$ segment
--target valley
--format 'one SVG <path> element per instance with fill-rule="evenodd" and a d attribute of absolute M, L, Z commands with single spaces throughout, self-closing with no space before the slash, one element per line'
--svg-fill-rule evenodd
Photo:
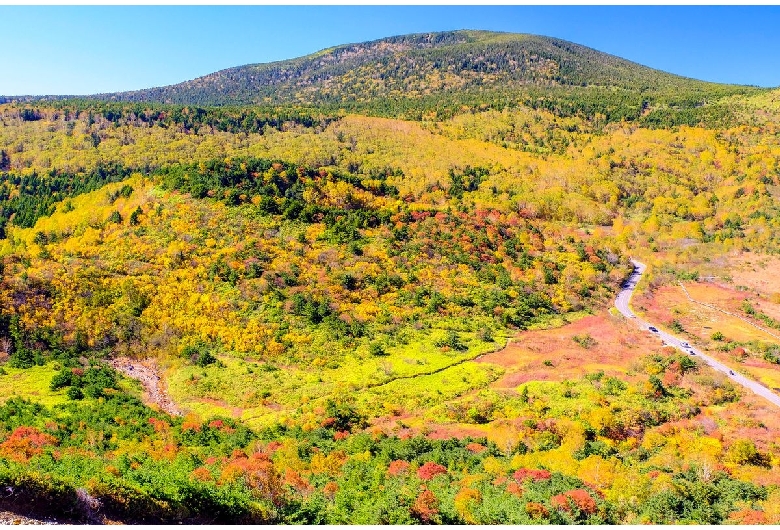
<path fill-rule="evenodd" d="M 1 510 L 71 522 L 297 524 L 780 524 L 780 281 L 773 272 L 780 266 L 780 90 L 700 82 L 655 70 L 559 39 L 487 32 L 443 32 L 341 46 L 291 61 L 238 67 L 169 87 L 84 97 L 15 98 L 0 104 L 0 462 Z"/>

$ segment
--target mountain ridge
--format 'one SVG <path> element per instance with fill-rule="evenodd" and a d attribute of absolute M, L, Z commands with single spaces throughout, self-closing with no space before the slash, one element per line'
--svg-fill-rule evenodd
<path fill-rule="evenodd" d="M 253 63 L 228 68 L 176 84 L 129 91 L 95 94 L 82 97 L 96 100 L 218 106 L 243 104 L 359 106 L 383 101 L 418 100 L 428 97 L 450 98 L 466 92 L 491 93 L 508 90 L 517 92 L 537 88 L 577 89 L 584 88 L 623 90 L 643 94 L 662 92 L 680 93 L 741 93 L 760 90 L 756 87 L 707 82 L 662 71 L 575 43 L 547 36 L 475 30 L 458 30 L 400 35 L 358 43 L 350 43 L 327 48 L 301 57 L 265 63 Z M 37 99 L 65 99 L 73 96 L 45 96 Z"/>

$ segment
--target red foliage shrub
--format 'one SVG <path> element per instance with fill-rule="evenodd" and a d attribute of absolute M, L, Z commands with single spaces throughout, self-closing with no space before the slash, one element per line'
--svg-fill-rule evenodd
<path fill-rule="evenodd" d="M 269 454 L 265 452 L 261 451 L 255 451 L 249 458 L 254 461 L 272 462 Z M 240 455 L 240 457 L 246 457 L 246 453 L 240 450 L 234 450 L 233 455 Z"/>
<path fill-rule="evenodd" d="M 664 374 L 664 375 L 661 381 L 664 386 L 667 387 L 679 386 L 680 381 L 681 381 L 679 373 L 675 372 L 669 371 Z"/>
<path fill-rule="evenodd" d="M 571 512 L 571 508 L 569 504 L 568 497 L 563 494 L 552 496 L 550 500 L 552 507 L 564 511 Z"/>
<path fill-rule="evenodd" d="M 281 442 L 277 441 L 270 441 L 266 447 L 266 451 L 268 454 L 272 454 L 281 447 L 284 445 Z"/>
<path fill-rule="evenodd" d="M 582 489 L 568 490 L 562 494 L 553 496 L 550 500 L 553 507 L 570 513 L 576 508 L 581 512 L 588 515 L 595 513 L 598 509 L 595 501 L 588 492 Z"/>
<path fill-rule="evenodd" d="M 2 456 L 20 462 L 27 462 L 30 458 L 43 452 L 43 447 L 55 445 L 59 442 L 56 438 L 33 427 L 22 426 L 16 428 L 11 434 L 0 446 L 0 456 Z"/>
<path fill-rule="evenodd" d="M 333 417 L 329 417 L 324 419 L 321 423 L 321 427 L 326 428 L 330 427 L 334 425 L 337 419 Z"/>
<path fill-rule="evenodd" d="M 387 474 L 393 476 L 398 476 L 404 474 L 406 474 L 410 466 L 408 462 L 401 460 L 395 460 L 389 464 Z"/>
<path fill-rule="evenodd" d="M 209 428 L 215 429 L 228 434 L 235 432 L 235 429 L 220 419 L 211 421 L 208 425 Z"/>
<path fill-rule="evenodd" d="M 411 211 L 411 216 L 414 221 L 419 221 L 423 220 L 427 218 L 431 215 L 431 213 L 427 211 L 413 211 L 412 213 Z"/>
<path fill-rule="evenodd" d="M 429 480 L 438 475 L 447 473 L 447 469 L 443 466 L 439 464 L 432 462 L 426 462 L 417 470 L 417 474 L 420 479 L 425 480 Z"/>
<path fill-rule="evenodd" d="M 282 478 L 267 454 L 262 452 L 256 452 L 249 457 L 241 456 L 231 459 L 223 469 L 220 479 L 220 483 L 231 483 L 243 478 L 244 482 L 252 491 L 253 495 L 261 499 L 265 499 L 278 506 L 283 500 L 284 491 Z"/>
<path fill-rule="evenodd" d="M 535 217 L 535 215 L 530 209 L 526 208 L 521 208 L 518 212 L 519 216 L 522 218 L 526 219 L 530 219 Z"/>
<path fill-rule="evenodd" d="M 334 433 L 334 440 L 341 440 L 345 439 L 350 435 L 349 431 L 338 431 Z"/>
<path fill-rule="evenodd" d="M 163 447 L 162 452 L 162 457 L 166 458 L 173 459 L 177 456 L 178 452 L 178 446 L 174 443 L 168 443 Z"/>
<path fill-rule="evenodd" d="M 667 373 L 671 372 L 676 373 L 680 373 L 682 372 L 680 363 L 678 361 L 674 361 L 668 365 L 666 369 Z"/>
<path fill-rule="evenodd" d="M 470 443 L 466 445 L 466 449 L 473 453 L 477 454 L 481 453 L 486 450 L 486 447 L 478 443 Z"/>
<path fill-rule="evenodd" d="M 424 489 L 416 498 L 410 510 L 412 515 L 419 520 L 424 523 L 432 522 L 435 517 L 439 512 L 438 508 L 439 502 L 434 493 L 427 489 Z"/>
<path fill-rule="evenodd" d="M 605 495 L 599 488 L 596 484 L 591 483 L 587 481 L 583 481 L 583 484 L 587 487 L 594 491 L 595 494 L 602 499 L 606 499 Z"/>
<path fill-rule="evenodd" d="M 744 348 L 740 347 L 735 347 L 731 352 L 732 355 L 741 359 L 747 358 L 748 354 Z"/>
<path fill-rule="evenodd" d="M 589 515 L 595 513 L 597 510 L 597 506 L 595 501 L 588 492 L 582 489 L 574 489 L 576 490 L 571 490 L 564 493 L 574 504 L 581 512 Z"/>
<path fill-rule="evenodd" d="M 527 478 L 529 478 L 535 482 L 537 481 L 551 479 L 551 473 L 546 470 L 539 470 L 533 469 L 521 468 L 514 472 L 514 477 L 518 482 L 522 482 Z"/>
<path fill-rule="evenodd" d="M 549 513 L 547 509 L 543 504 L 535 502 L 528 502 L 525 507 L 525 510 L 528 515 L 535 519 L 544 518 L 548 517 Z"/>

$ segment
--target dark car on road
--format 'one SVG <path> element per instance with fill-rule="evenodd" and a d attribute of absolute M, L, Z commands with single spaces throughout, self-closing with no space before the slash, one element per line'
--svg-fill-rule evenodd
<path fill-rule="evenodd" d="M 658 333 L 658 329 L 652 326 L 651 325 L 648 329 L 652 332 L 654 333 Z"/>

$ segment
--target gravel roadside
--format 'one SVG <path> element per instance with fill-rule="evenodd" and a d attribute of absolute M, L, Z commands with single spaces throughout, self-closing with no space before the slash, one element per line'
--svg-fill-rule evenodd
<path fill-rule="evenodd" d="M 4 526 L 7 525 L 51 525 L 62 524 L 54 520 L 44 520 L 23 516 L 12 512 L 4 511 L 0 511 L 0 525 Z"/>

